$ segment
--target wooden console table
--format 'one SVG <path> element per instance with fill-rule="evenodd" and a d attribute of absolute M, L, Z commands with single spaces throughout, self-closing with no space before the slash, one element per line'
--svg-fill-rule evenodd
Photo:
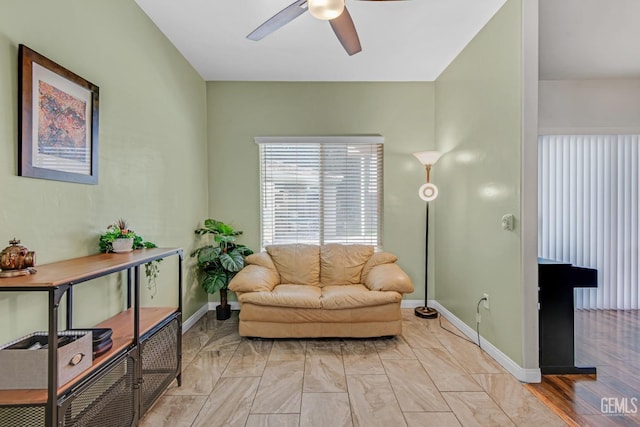
<path fill-rule="evenodd" d="M 18 277 L 0 279 L 0 292 L 47 292 L 48 299 L 48 388 L 28 390 L 0 390 L 0 424 L 4 426 L 43 425 L 54 427 L 79 423 L 93 426 L 136 425 L 144 413 L 174 379 L 181 383 L 181 357 L 182 273 L 183 251 L 179 248 L 155 248 L 138 250 L 125 254 L 99 254 L 38 266 L 36 274 Z M 109 351 L 93 360 L 92 367 L 64 385 L 58 385 L 58 355 L 57 348 L 59 305 L 66 294 L 66 328 L 73 328 L 73 287 L 121 271 L 127 271 L 127 309 L 95 326 L 113 329 L 113 346 Z M 178 307 L 140 307 L 140 265 L 176 255 L 178 259 Z"/>

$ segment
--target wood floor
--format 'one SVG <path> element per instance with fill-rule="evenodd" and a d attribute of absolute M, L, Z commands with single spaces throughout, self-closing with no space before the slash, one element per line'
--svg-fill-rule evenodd
<path fill-rule="evenodd" d="M 386 427 L 417 426 L 564 426 L 564 422 L 515 379 L 476 346 L 441 329 L 437 320 L 418 319 L 409 308 L 403 311 L 404 336 L 389 339 L 285 340 L 248 340 L 237 335 L 237 313 L 222 323 L 210 312 L 183 336 L 183 387 L 172 385 L 140 423 L 144 426 L 306 426 L 331 427 L 347 426 Z M 444 322 L 448 328 L 454 329 L 451 324 Z"/>
<path fill-rule="evenodd" d="M 578 310 L 575 316 L 576 344 L 576 365 L 581 366 L 597 366 L 597 376 L 578 375 L 544 376 L 542 384 L 533 384 L 526 386 L 542 400 L 559 413 L 568 424 L 578 426 L 640 426 L 640 311 Z"/>

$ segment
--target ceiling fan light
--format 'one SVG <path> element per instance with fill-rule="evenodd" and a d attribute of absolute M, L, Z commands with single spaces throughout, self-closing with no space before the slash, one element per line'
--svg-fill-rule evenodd
<path fill-rule="evenodd" d="M 344 0 L 308 0 L 307 4 L 309 12 L 311 13 L 311 15 L 318 19 L 325 20 L 331 20 L 336 18 L 340 16 L 345 8 L 345 4 Z"/>

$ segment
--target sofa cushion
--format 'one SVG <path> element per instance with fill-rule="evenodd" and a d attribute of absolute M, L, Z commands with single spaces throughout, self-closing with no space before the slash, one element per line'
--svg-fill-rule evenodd
<path fill-rule="evenodd" d="M 395 302 L 399 302 L 402 298 L 401 294 L 393 291 L 385 292 L 371 291 L 363 285 L 358 284 L 356 285 L 332 285 L 323 287 L 321 300 L 322 308 L 331 310 L 382 305 Z"/>
<path fill-rule="evenodd" d="M 368 275 L 372 268 L 384 264 L 393 263 L 397 261 L 397 257 L 391 253 L 385 252 L 377 252 L 371 256 L 364 266 L 362 271 L 361 278 L 361 283 L 365 283 Z"/>
<path fill-rule="evenodd" d="M 374 251 L 372 246 L 358 245 L 327 244 L 320 247 L 320 286 L 334 285 L 361 284 L 361 273 L 364 266 L 368 259 L 372 256 Z"/>
<path fill-rule="evenodd" d="M 238 297 L 239 303 L 250 303 L 258 305 L 303 308 L 321 308 L 320 300 L 321 294 L 321 288 L 314 286 L 291 284 L 281 284 L 274 287 L 272 291 L 265 291 L 241 293 Z"/>
<path fill-rule="evenodd" d="M 315 245 L 297 244 L 287 244 L 285 245 L 275 245 L 267 246 L 266 250 L 276 267 L 280 276 L 280 283 L 319 286 L 320 273 L 319 252 L 319 246 Z"/>

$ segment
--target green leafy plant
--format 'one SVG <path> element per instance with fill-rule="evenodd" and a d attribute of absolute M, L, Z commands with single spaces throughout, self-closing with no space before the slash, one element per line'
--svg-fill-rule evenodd
<path fill-rule="evenodd" d="M 113 243 L 116 239 L 125 238 L 133 238 L 133 249 L 154 248 L 158 246 L 154 243 L 146 240 L 129 227 L 125 219 L 119 218 L 115 223 L 108 226 L 105 232 L 100 235 L 99 242 L 100 252 L 106 253 L 113 252 Z M 157 260 L 145 264 L 145 274 L 147 278 L 147 287 L 151 292 L 151 298 L 154 297 L 157 291 L 157 278 L 159 274 L 159 263 L 163 260 Z"/>
<path fill-rule="evenodd" d="M 197 267 L 201 274 L 200 284 L 207 293 L 212 293 L 220 292 L 221 306 L 227 307 L 227 291 L 229 282 L 244 266 L 244 257 L 254 252 L 244 245 L 236 243 L 236 238 L 244 233 L 234 230 L 231 226 L 213 219 L 206 219 L 203 227 L 194 231 L 199 235 L 212 234 L 215 244 L 201 247 L 192 252 L 191 256 L 197 258 Z"/>
<path fill-rule="evenodd" d="M 113 241 L 122 238 L 133 238 L 133 249 L 152 248 L 158 247 L 154 243 L 147 241 L 146 242 L 142 236 L 136 234 L 135 231 L 129 228 L 125 219 L 120 218 L 113 224 L 109 225 L 104 233 L 100 237 L 99 243 L 100 251 L 104 253 L 111 252 L 113 251 Z"/>

